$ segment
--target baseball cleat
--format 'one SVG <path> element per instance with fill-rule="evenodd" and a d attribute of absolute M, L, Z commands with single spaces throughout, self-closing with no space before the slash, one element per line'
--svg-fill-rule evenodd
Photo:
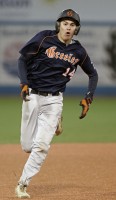
<path fill-rule="evenodd" d="M 22 198 L 30 198 L 30 195 L 26 192 L 27 186 L 20 184 L 18 184 L 15 190 L 16 197 L 24 199 Z"/>

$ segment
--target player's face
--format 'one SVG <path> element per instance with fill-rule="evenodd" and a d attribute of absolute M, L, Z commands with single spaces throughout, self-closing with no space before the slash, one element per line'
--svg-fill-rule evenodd
<path fill-rule="evenodd" d="M 60 22 L 60 30 L 58 34 L 58 36 L 59 40 L 67 44 L 69 44 L 70 43 L 75 31 L 76 27 L 76 25 L 73 21 L 69 20 L 64 20 Z"/>

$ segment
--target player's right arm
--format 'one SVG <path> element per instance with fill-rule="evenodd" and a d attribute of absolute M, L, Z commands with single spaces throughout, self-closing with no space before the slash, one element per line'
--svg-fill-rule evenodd
<path fill-rule="evenodd" d="M 27 77 L 27 72 L 26 61 L 25 57 L 21 55 L 18 60 L 18 73 L 20 81 L 21 95 L 21 96 L 24 101 L 28 101 L 29 100 L 28 97 L 29 93 L 29 89 Z"/>
<path fill-rule="evenodd" d="M 18 60 L 18 73 L 21 85 L 22 84 L 28 84 L 27 75 L 27 69 L 26 60 L 24 56 L 22 55 L 21 55 Z"/>
<path fill-rule="evenodd" d="M 18 64 L 18 73 L 20 81 L 20 83 L 22 90 L 21 95 L 24 101 L 25 100 L 26 102 L 26 97 L 29 93 L 28 90 L 29 92 L 28 86 L 29 82 L 28 84 L 27 74 L 28 62 L 34 59 L 34 57 L 38 54 L 40 49 L 42 45 L 42 43 L 47 36 L 55 34 L 53 33 L 55 32 L 48 30 L 44 30 L 46 31 L 42 31 L 37 34 L 30 40 L 29 40 L 19 52 L 22 55 L 19 57 Z"/>
<path fill-rule="evenodd" d="M 30 40 L 29 40 L 19 52 L 21 55 L 18 60 L 18 74 L 20 81 L 21 92 L 21 96 L 24 101 L 28 101 L 28 98 L 27 98 L 29 94 L 29 85 L 27 77 L 27 67 L 28 67 L 27 63 L 31 58 L 32 60 L 33 56 L 37 54 L 39 50 L 39 45 L 40 45 L 43 34 L 41 34 L 41 32 L 37 34 Z"/>

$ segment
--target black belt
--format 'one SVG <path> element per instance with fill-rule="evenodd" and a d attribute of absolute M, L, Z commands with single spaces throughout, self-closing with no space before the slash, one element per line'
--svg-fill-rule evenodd
<path fill-rule="evenodd" d="M 56 92 L 52 93 L 39 91 L 32 89 L 31 92 L 32 94 L 36 94 L 44 96 L 52 95 L 53 96 L 59 96 L 60 94 L 60 92 Z"/>

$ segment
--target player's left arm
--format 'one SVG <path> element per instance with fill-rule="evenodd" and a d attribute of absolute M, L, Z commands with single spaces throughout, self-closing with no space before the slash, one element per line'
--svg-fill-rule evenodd
<path fill-rule="evenodd" d="M 94 94 L 97 86 L 98 80 L 98 74 L 96 69 L 95 68 L 88 55 L 86 54 L 85 58 L 81 64 L 82 65 L 80 65 L 83 71 L 88 75 L 89 79 L 88 85 L 88 89 L 84 99 L 81 100 L 80 105 L 81 107 L 82 105 L 82 112 L 80 116 L 80 119 L 84 118 L 86 115 L 89 109 L 91 102 L 92 104 Z"/>

